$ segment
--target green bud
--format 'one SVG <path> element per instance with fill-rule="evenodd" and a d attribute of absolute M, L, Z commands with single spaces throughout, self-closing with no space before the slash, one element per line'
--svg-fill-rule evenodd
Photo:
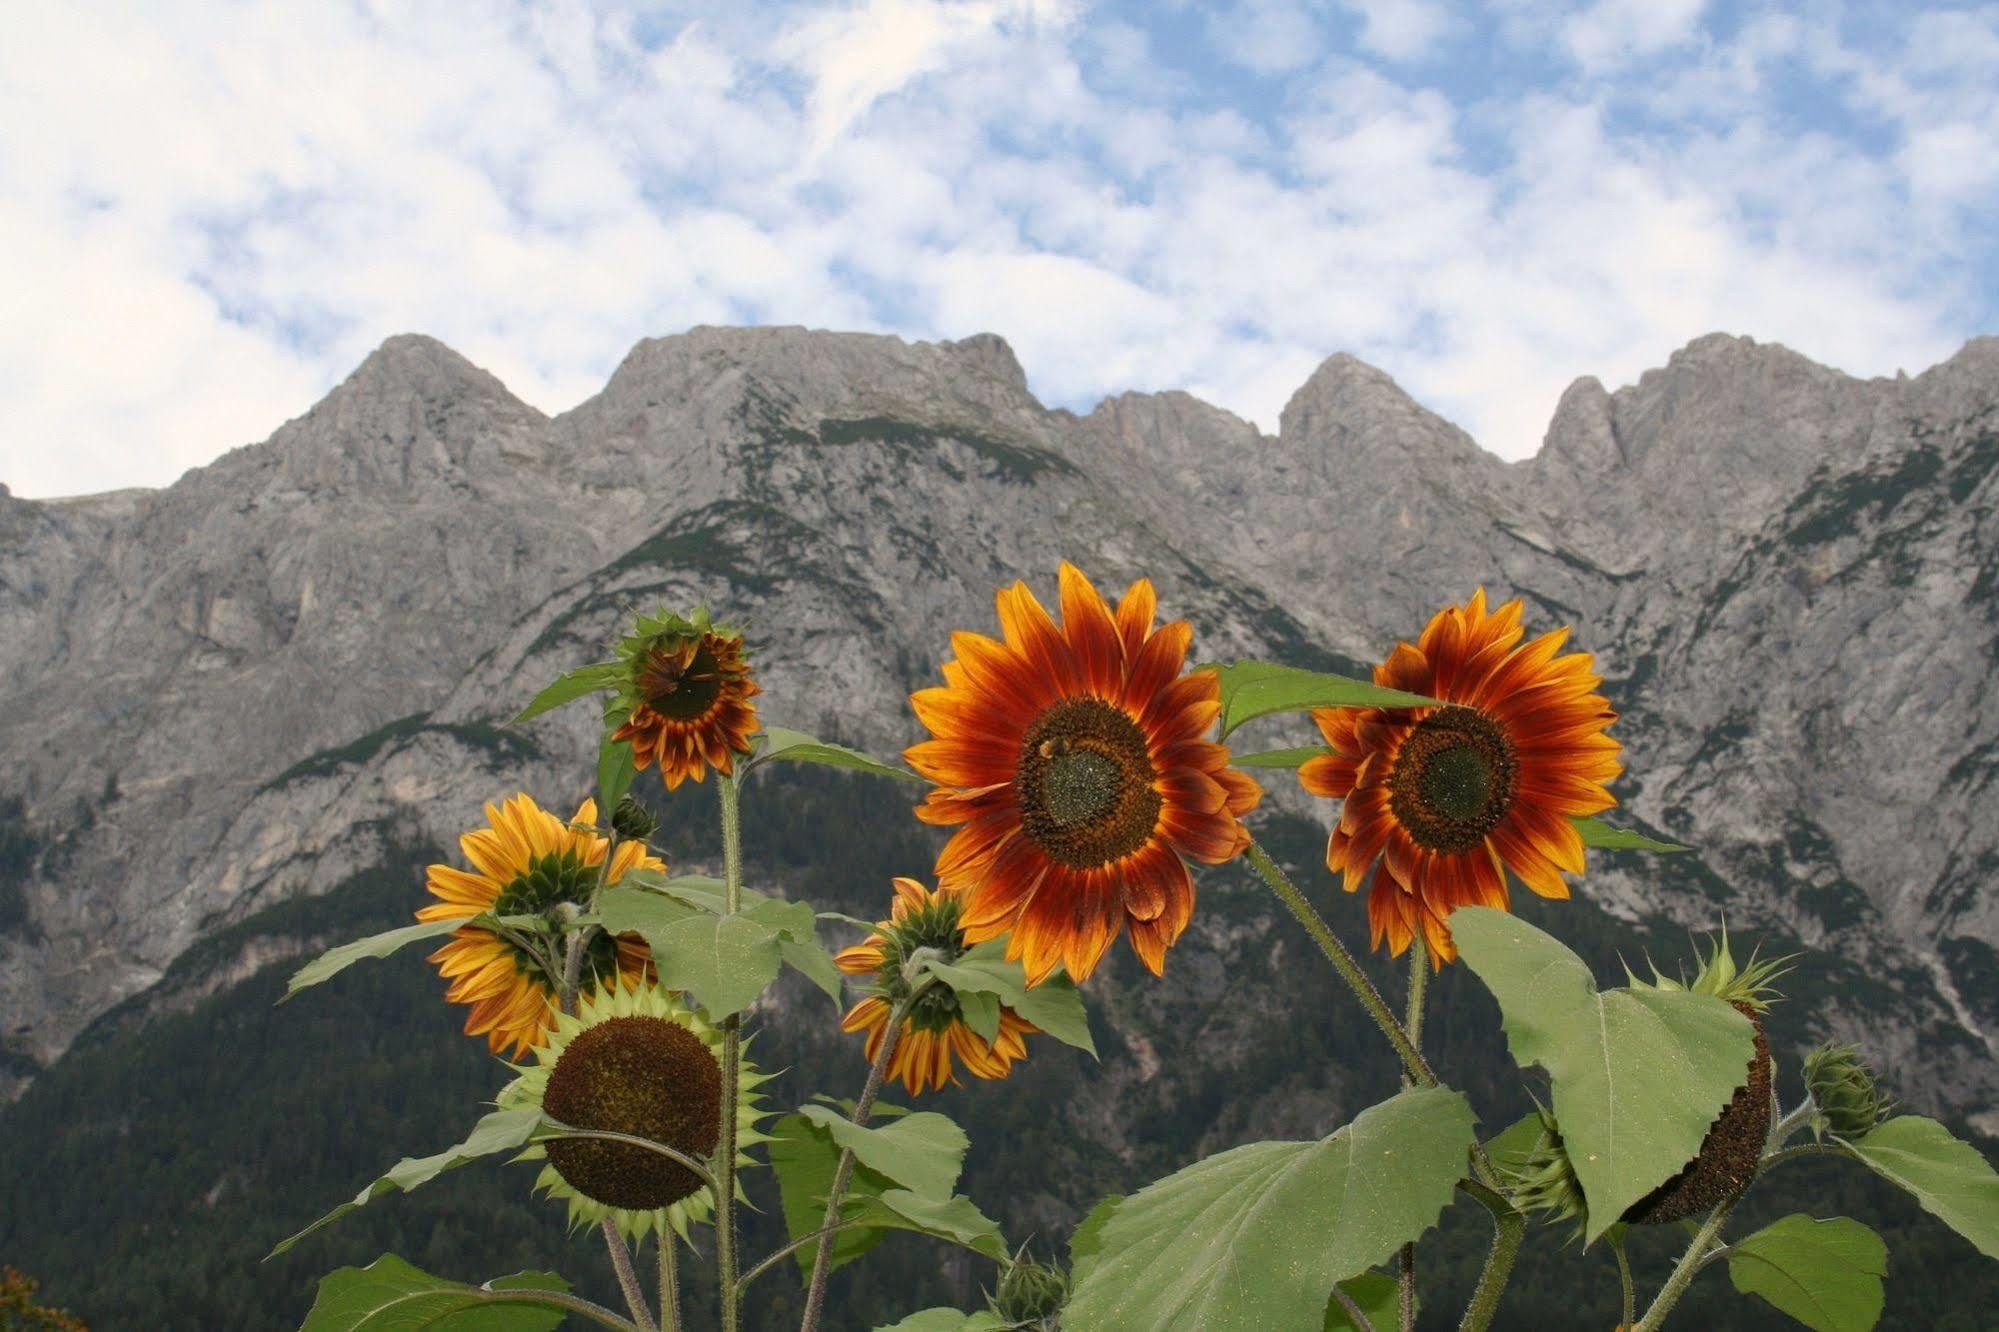
<path fill-rule="evenodd" d="M 1053 1326 L 1052 1321 L 1060 1311 L 1069 1293 L 1068 1276 L 1059 1268 L 1040 1264 L 1022 1254 L 1009 1266 L 1001 1279 L 998 1290 L 988 1298 L 992 1312 L 1013 1326 Z"/>
<path fill-rule="evenodd" d="M 1825 1044 L 1810 1052 L 1804 1059 L 1804 1078 L 1815 1108 L 1812 1123 L 1815 1137 L 1822 1138 L 1826 1132 L 1848 1139 L 1858 1138 L 1871 1130 L 1888 1115 L 1892 1102 L 1882 1096 L 1871 1072 L 1851 1044 Z"/>
<path fill-rule="evenodd" d="M 1577 1236 L 1585 1233 L 1588 1216 L 1587 1202 L 1565 1147 L 1558 1123 L 1550 1111 L 1537 1105 L 1543 1131 L 1535 1148 L 1516 1164 L 1501 1164 L 1513 1203 L 1522 1210 L 1546 1212 L 1548 1223 L 1573 1222 Z"/>
<path fill-rule="evenodd" d="M 647 807 L 628 794 L 621 799 L 612 816 L 612 828 L 619 838 L 629 841 L 647 841 L 657 829 L 657 821 Z"/>

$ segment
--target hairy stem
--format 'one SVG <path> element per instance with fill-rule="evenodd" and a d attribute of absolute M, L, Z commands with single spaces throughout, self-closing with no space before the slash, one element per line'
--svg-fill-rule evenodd
<path fill-rule="evenodd" d="M 911 992 L 893 1008 L 862 1093 L 855 1106 L 851 1122 L 863 1126 L 870 1116 L 894 1049 L 900 1038 L 903 1024 L 919 990 L 912 987 Z M 816 1332 L 822 1313 L 830 1270 L 831 1244 L 822 1242 L 817 1249 L 800 1332 Z M 841 1208 L 854 1166 L 854 1153 L 850 1147 L 842 1150 L 830 1189 L 822 1230 L 836 1228 L 841 1219 Z"/>
<path fill-rule="evenodd" d="M 1619 1328 L 1629 1329 L 1635 1318 L 1634 1290 L 1631 1271 L 1623 1237 L 1616 1227 L 1612 1227 L 1613 1233 L 1608 1239 L 1618 1268 L 1621 1290 L 1621 1314 Z"/>
<path fill-rule="evenodd" d="M 1400 1058 L 1410 1080 L 1417 1086 L 1432 1087 L 1440 1085 L 1437 1077 L 1377 989 L 1327 923 L 1259 844 L 1252 840 L 1244 855 L 1307 931 L 1386 1036 Z M 1483 1144 L 1474 1142 L 1471 1151 L 1473 1171 L 1479 1182 L 1498 1196 L 1504 1189 Z"/>
<path fill-rule="evenodd" d="M 678 1281 L 676 1236 L 666 1219 L 666 1214 L 663 1210 L 656 1215 L 658 1301 L 662 1332 L 681 1332 L 681 1315 Z"/>
<path fill-rule="evenodd" d="M 1739 1199 L 1740 1194 L 1717 1205 L 1694 1236 L 1678 1264 L 1632 1332 L 1656 1332 L 1702 1266 L 1706 1257 Z"/>
<path fill-rule="evenodd" d="M 560 1010 L 566 1014 L 574 1014 L 576 1007 L 582 962 L 590 935 L 598 926 L 572 926 L 565 940 L 566 952 L 559 995 Z M 615 831 L 606 826 L 604 857 L 598 868 L 597 879 L 592 891 L 589 908 L 593 914 L 607 882 L 618 841 Z"/>
<path fill-rule="evenodd" d="M 1405 1025 L 1411 1044 L 1420 1056 L 1426 989 L 1429 969 L 1426 944 L 1419 933 L 1412 941 Z M 1402 1245 L 1398 1275 L 1400 1332 L 1414 1332 L 1416 1315 L 1416 1243 L 1412 1241 Z M 1406 1072 L 1402 1083 L 1409 1085 Z"/>
<path fill-rule="evenodd" d="M 745 1291 L 760 1276 L 800 1249 L 816 1241 L 856 1227 L 856 1222 L 843 1222 L 835 1225 L 827 1226 L 791 1241 L 749 1268 L 739 1279 L 739 1287 Z"/>
<path fill-rule="evenodd" d="M 1479 1184 L 1467 1181 L 1460 1185 L 1486 1206 L 1493 1218 L 1495 1230 L 1490 1250 L 1473 1295 L 1460 1322 L 1460 1332 L 1483 1332 L 1490 1327 L 1510 1277 L 1525 1230 L 1525 1218 L 1502 1194 Z"/>
<path fill-rule="evenodd" d="M 509 1289 L 504 1291 L 493 1291 L 489 1285 L 480 1289 L 496 1296 L 503 1296 L 506 1304 L 530 1304 L 563 1310 L 604 1327 L 616 1329 L 620 1332 L 640 1332 L 639 1325 L 609 1309 L 581 1297 L 560 1291 Z"/>
<path fill-rule="evenodd" d="M 741 1295 L 738 1282 L 735 1218 L 737 1136 L 736 1107 L 740 1074 L 740 1014 L 731 1014 L 725 1021 L 723 1031 L 721 1102 L 721 1137 L 717 1152 L 715 1202 L 716 1247 L 722 1332 L 739 1332 Z M 738 783 L 734 775 L 716 774 L 721 817 L 727 912 L 732 915 L 741 909 L 742 869 Z"/>
<path fill-rule="evenodd" d="M 613 1218 L 607 1215 L 600 1224 L 619 1283 L 634 1320 L 641 1332 L 657 1332 L 657 1328 L 634 1270 L 630 1251 L 619 1231 Z"/>
<path fill-rule="evenodd" d="M 1375 1332 L 1374 1325 L 1363 1310 L 1345 1291 L 1336 1285 L 1333 1291 L 1335 1297 L 1344 1310 L 1349 1320 L 1357 1332 Z"/>

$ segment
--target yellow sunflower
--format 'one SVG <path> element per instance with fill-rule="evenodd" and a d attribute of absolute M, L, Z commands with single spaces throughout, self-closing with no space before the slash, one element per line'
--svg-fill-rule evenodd
<path fill-rule="evenodd" d="M 1138 957 L 1155 976 L 1191 917 L 1195 893 L 1183 856 L 1215 865 L 1238 855 L 1251 840 L 1240 818 L 1260 801 L 1261 787 L 1230 767 L 1227 748 L 1204 738 L 1219 712 L 1219 682 L 1213 672 L 1182 673 L 1192 631 L 1184 620 L 1154 628 L 1155 593 L 1147 579 L 1132 583 L 1114 613 L 1082 573 L 1065 561 L 1060 568 L 1061 629 L 1023 583 L 997 592 L 1004 643 L 967 631 L 952 634 L 953 659 L 941 667 L 946 684 L 910 696 L 917 716 L 934 737 L 904 751 L 913 769 L 936 783 L 917 815 L 933 825 L 962 825 L 935 866 L 940 887 L 962 890 L 965 939 L 976 943 L 1011 932 L 1007 956 L 1022 961 L 1031 985 L 1061 966 L 1081 983 L 1126 926 Z"/>
<path fill-rule="evenodd" d="M 1298 772 L 1306 792 L 1345 800 L 1326 861 L 1351 893 L 1379 860 L 1368 902 L 1373 943 L 1399 956 L 1422 929 L 1434 967 L 1457 956 L 1445 921 L 1456 907 L 1472 904 L 1508 909 L 1507 870 L 1544 898 L 1567 898 L 1569 889 L 1561 874 L 1582 872 L 1585 848 L 1570 818 L 1604 810 L 1617 803 L 1605 787 L 1621 773 L 1620 744 L 1605 733 L 1614 719 L 1589 653 L 1560 653 L 1569 631 L 1558 629 L 1523 645 L 1519 600 L 1488 613 L 1483 588 L 1467 604 L 1438 611 L 1414 646 L 1403 641 L 1374 672 L 1375 683 L 1439 699 L 1444 707 L 1322 709 L 1313 714 L 1330 752 L 1307 761 Z"/>
<path fill-rule="evenodd" d="M 875 993 L 856 1004 L 842 1021 L 843 1031 L 866 1031 L 865 1056 L 872 1065 L 886 1036 L 893 1007 L 910 993 L 902 969 L 906 958 L 918 948 L 933 947 L 945 962 L 954 961 L 969 948 L 960 925 L 961 895 L 954 889 L 927 890 L 914 879 L 896 878 L 890 920 L 877 922 L 875 933 L 835 956 L 836 965 L 845 973 L 877 976 Z M 974 1075 L 989 1080 L 1007 1077 L 1013 1062 L 1026 1056 L 1025 1036 L 1039 1030 L 1012 1010 L 1002 1005 L 997 1035 L 988 1042 L 964 1021 L 958 996 L 945 986 L 933 985 L 917 998 L 905 1020 L 885 1074 L 890 1079 L 900 1079 L 911 1094 L 957 1082 L 953 1067 L 954 1056 Z"/>
<path fill-rule="evenodd" d="M 498 916 L 540 914 L 561 903 L 587 904 L 605 857 L 606 839 L 566 824 L 522 793 L 503 804 L 484 807 L 489 826 L 462 834 L 460 844 L 471 871 L 439 863 L 428 866 L 427 888 L 439 901 L 415 912 L 418 921 L 470 918 L 488 912 Z M 539 1044 L 552 1022 L 561 978 L 544 959 L 503 934 L 483 926 L 467 924 L 429 958 L 450 983 L 447 1000 L 470 1005 L 465 1034 L 485 1036 L 494 1054 L 512 1048 L 516 1056 Z M 627 985 L 644 977 L 650 964 L 647 946 L 636 933 L 614 938 L 598 930 L 589 945 L 582 974 L 586 980 L 615 974 Z M 613 884 L 635 867 L 662 871 L 666 866 L 639 841 L 618 845 L 607 878 Z M 596 822 L 596 802 L 586 799 L 571 822 L 588 827 Z"/>
<path fill-rule="evenodd" d="M 502 1109 L 535 1109 L 568 1128 L 617 1133 L 664 1144 L 710 1168 L 720 1142 L 721 1031 L 673 992 L 651 981 L 582 997 L 574 1015 L 556 1014 L 550 1038 L 495 1100 Z M 697 1174 L 669 1156 L 638 1145 L 603 1139 L 555 1138 L 527 1149 L 519 1159 L 547 1159 L 535 1188 L 566 1203 L 572 1228 L 596 1225 L 608 1216 L 633 1241 L 669 1228 L 686 1239 L 689 1225 L 712 1217 L 714 1192 Z M 738 1166 L 753 1164 L 746 1148 L 769 1139 L 755 1127 L 762 1116 L 755 1090 L 769 1078 L 745 1061 L 740 1070 L 736 1105 Z"/>
<path fill-rule="evenodd" d="M 672 791 L 688 778 L 701 782 L 709 768 L 732 775 L 735 753 L 747 751 L 760 725 L 751 698 L 762 691 L 750 673 L 741 636 L 711 623 L 705 610 L 697 610 L 691 619 L 668 614 L 640 619 L 637 632 L 622 643 L 619 655 L 629 673 L 620 693 L 629 714 L 612 738 L 630 742 L 636 767 L 641 771 L 657 763 L 663 783 Z"/>

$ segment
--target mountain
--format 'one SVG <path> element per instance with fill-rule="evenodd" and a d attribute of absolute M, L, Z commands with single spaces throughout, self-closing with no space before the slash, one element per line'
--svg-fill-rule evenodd
<path fill-rule="evenodd" d="M 1628 763 L 1616 820 L 1699 848 L 1675 859 L 1597 855 L 1573 905 L 1528 906 L 1560 933 L 1573 921 L 1607 967 L 1634 946 L 1683 951 L 1684 930 L 1714 927 L 1810 950 L 1779 1045 L 1832 1034 L 1862 1041 L 1908 1104 L 1999 1132 L 1999 907 L 1982 891 L 1999 865 L 1999 706 L 1992 689 L 1999 650 L 1999 339 L 1983 338 L 1916 378 L 1855 380 L 1774 345 L 1710 334 L 1615 393 L 1586 377 L 1567 389 L 1537 457 L 1506 464 L 1352 356 L 1329 358 L 1285 407 L 1276 437 L 1183 393 L 1119 395 L 1082 416 L 1041 406 L 1006 343 L 990 335 L 934 344 L 790 328 L 698 330 L 638 344 L 595 398 L 550 419 L 433 339 L 393 337 L 306 415 L 164 488 L 53 501 L 0 500 L 0 964 L 0 1089 L 17 1096 L 116 1046 L 251 993 L 352 922 L 332 919 L 365 885 L 384 925 L 421 895 L 414 865 L 449 848 L 485 802 L 523 788 L 552 804 L 581 797 L 592 769 L 587 708 L 501 726 L 549 678 L 598 654 L 632 607 L 706 602 L 751 629 L 769 719 L 890 754 L 918 736 L 904 695 L 935 680 L 951 627 L 993 629 L 992 590 L 1020 576 L 1047 596 L 1058 559 L 1074 560 L 1107 589 L 1150 575 L 1166 613 L 1193 621 L 1198 659 L 1266 658 L 1356 672 L 1474 587 L 1526 599 L 1530 627 L 1568 624 L 1605 673 Z M 1284 985 L 1250 977 L 1297 942 L 1251 882 L 1226 874 L 1203 878 L 1203 909 L 1168 972 L 1185 993 L 1155 992 L 1124 962 L 1091 988 L 1111 1044 L 1067 1112 L 1076 1133 L 1132 1170 L 1259 1132 L 1311 1130 L 1334 1089 L 1386 1071 L 1238 1078 L 1279 1058 L 1268 1038 L 1214 1008 L 1230 989 L 1284 1003 Z M 885 885 L 840 873 L 891 846 L 920 874 L 927 846 L 898 793 L 850 797 L 912 828 L 834 837 L 847 861 L 766 859 L 759 873 L 825 882 L 829 904 L 862 911 Z M 1360 908 L 1315 871 L 1327 811 L 1273 773 L 1264 817 L 1337 925 L 1360 938 Z M 1155 1152 L 1128 1106 L 1169 1101 L 1168 1086 L 1206 1106 Z M 676 797 L 668 817 L 689 819 L 684 865 L 708 855 L 705 803 Z M 1243 734 L 1249 749 L 1302 741 L 1296 721 Z M 805 803 L 850 798 L 810 784 L 781 787 Z"/>

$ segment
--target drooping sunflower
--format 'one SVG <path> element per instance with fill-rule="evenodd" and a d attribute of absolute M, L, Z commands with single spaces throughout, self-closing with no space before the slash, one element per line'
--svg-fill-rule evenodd
<path fill-rule="evenodd" d="M 933 825 L 960 825 L 935 866 L 940 887 L 963 891 L 964 938 L 976 943 L 1010 933 L 1007 956 L 1022 960 L 1031 985 L 1061 966 L 1079 983 L 1091 974 L 1110 945 L 1128 925 L 1133 950 L 1155 976 L 1191 917 L 1195 892 L 1183 856 L 1216 865 L 1240 853 L 1251 839 L 1240 819 L 1262 798 L 1259 784 L 1231 768 L 1227 748 L 1204 737 L 1219 713 L 1219 681 L 1212 672 L 1182 673 L 1192 629 L 1182 620 L 1154 627 L 1155 593 L 1148 579 L 1132 583 L 1114 613 L 1082 573 L 1065 561 L 1059 570 L 1061 629 L 1019 581 L 995 596 L 1005 642 L 968 632 L 952 633 L 954 658 L 941 666 L 946 684 L 910 696 L 916 715 L 934 737 L 904 751 L 910 766 L 937 784 L 916 814 Z"/>
<path fill-rule="evenodd" d="M 471 871 L 440 863 L 428 866 L 427 889 L 440 900 L 416 911 L 418 921 L 470 918 L 486 912 L 498 916 L 543 914 L 560 903 L 586 904 L 595 888 L 607 840 L 561 821 L 523 793 L 498 806 L 490 803 L 484 808 L 489 826 L 462 834 L 460 844 Z M 539 1044 L 552 1022 L 561 976 L 549 973 L 552 960 L 483 925 L 465 925 L 429 958 L 450 983 L 447 1000 L 470 1005 L 465 1034 L 484 1035 L 495 1055 L 511 1047 L 516 1056 Z M 599 930 L 593 936 L 580 974 L 586 983 L 615 974 L 624 985 L 644 977 L 650 964 L 648 947 L 637 933 L 613 937 Z M 613 884 L 635 867 L 662 871 L 666 864 L 636 840 L 618 845 L 606 881 Z M 596 822 L 595 800 L 585 800 L 571 823 L 586 827 Z"/>
<path fill-rule="evenodd" d="M 747 751 L 759 724 L 751 698 L 761 692 L 749 669 L 742 635 L 712 623 L 705 608 L 698 608 L 690 618 L 664 613 L 639 618 L 634 633 L 621 642 L 618 656 L 626 671 L 619 687 L 619 702 L 628 715 L 612 738 L 631 742 L 636 767 L 641 771 L 657 763 L 665 787 L 675 789 L 687 778 L 702 782 L 709 767 L 732 775 L 735 753 Z"/>
<path fill-rule="evenodd" d="M 568 1128 L 618 1133 L 662 1144 L 707 1165 L 721 1142 L 722 1031 L 672 992 L 650 981 L 635 987 L 604 990 L 580 999 L 575 1015 L 558 1014 L 549 1039 L 496 1099 L 502 1109 L 535 1109 Z M 685 1239 L 689 1226 L 713 1216 L 714 1193 L 699 1175 L 671 1157 L 642 1146 L 601 1139 L 557 1138 L 529 1148 L 520 1159 L 547 1159 L 534 1187 L 545 1195 L 566 1200 L 571 1228 L 600 1224 L 608 1215 L 635 1242 L 663 1224 Z M 736 1099 L 738 1166 L 752 1164 L 746 1148 L 769 1139 L 756 1128 L 763 1115 L 754 1092 L 769 1077 L 743 1062 Z"/>
<path fill-rule="evenodd" d="M 842 1020 L 843 1031 L 866 1031 L 865 1056 L 871 1063 L 877 1056 L 894 1006 L 909 995 L 910 985 L 901 972 L 906 958 L 918 948 L 933 947 L 944 962 L 956 961 L 968 948 L 961 925 L 962 899 L 957 889 L 928 889 L 915 880 L 897 877 L 890 919 L 878 922 L 873 934 L 835 956 L 836 966 L 849 974 L 877 976 L 875 992 L 855 1005 Z M 990 1042 L 966 1023 L 957 994 L 942 985 L 932 985 L 913 1003 L 885 1072 L 889 1079 L 900 1079 L 911 1094 L 956 1083 L 953 1056 L 977 1077 L 992 1080 L 1007 1077 L 1013 1062 L 1026 1056 L 1025 1036 L 1039 1030 L 1008 1007 L 1000 1006 L 998 1032 Z"/>
<path fill-rule="evenodd" d="M 1403 641 L 1373 673 L 1375 683 L 1438 699 L 1444 707 L 1320 709 L 1312 713 L 1331 752 L 1308 760 L 1298 771 L 1306 792 L 1345 800 L 1328 846 L 1327 863 L 1351 893 L 1379 861 L 1368 900 L 1372 940 L 1399 956 L 1421 929 L 1434 968 L 1457 956 L 1445 920 L 1460 905 L 1508 908 L 1507 870 L 1545 898 L 1569 896 L 1562 874 L 1584 870 L 1584 846 L 1570 818 L 1599 812 L 1617 803 L 1605 787 L 1621 773 L 1620 744 L 1605 733 L 1614 719 L 1589 653 L 1560 653 L 1569 631 L 1561 628 L 1524 644 L 1518 599 L 1488 613 L 1483 588 L 1464 605 L 1446 607 L 1433 617 L 1415 645 Z"/>

